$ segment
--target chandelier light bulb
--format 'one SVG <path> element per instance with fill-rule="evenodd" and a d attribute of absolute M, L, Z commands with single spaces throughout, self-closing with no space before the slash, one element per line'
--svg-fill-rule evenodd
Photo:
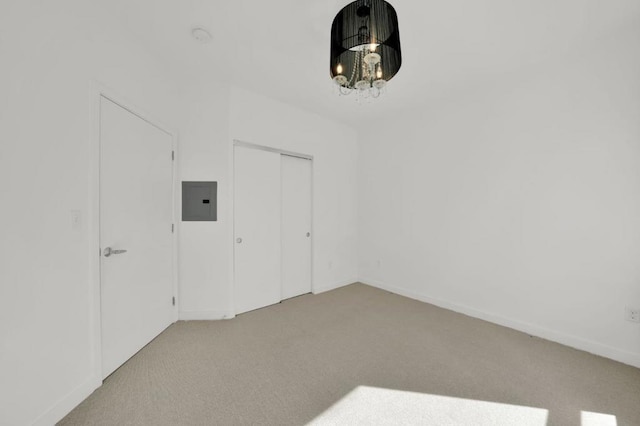
<path fill-rule="evenodd" d="M 341 64 L 338 64 L 337 67 L 337 74 L 342 74 L 343 69 Z"/>

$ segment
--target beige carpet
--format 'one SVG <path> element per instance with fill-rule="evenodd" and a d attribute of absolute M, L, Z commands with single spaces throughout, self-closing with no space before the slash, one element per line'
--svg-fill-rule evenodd
<path fill-rule="evenodd" d="M 374 424 L 489 425 L 618 425 L 640 425 L 640 370 L 635 368 L 364 285 L 356 284 L 319 295 L 306 295 L 226 321 L 196 321 L 175 323 L 106 380 L 103 385 L 64 419 L 61 425 L 235 425 Z"/>

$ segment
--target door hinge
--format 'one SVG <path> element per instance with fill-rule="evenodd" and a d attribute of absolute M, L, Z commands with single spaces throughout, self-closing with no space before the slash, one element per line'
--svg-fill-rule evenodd
<path fill-rule="evenodd" d="M 175 306 L 175 297 L 176 296 L 172 297 L 172 305 Z"/>
<path fill-rule="evenodd" d="M 174 224 L 171 224 L 171 232 L 174 233 Z"/>
<path fill-rule="evenodd" d="M 171 158 L 173 162 L 175 159 L 175 151 L 172 151 L 171 154 Z"/>

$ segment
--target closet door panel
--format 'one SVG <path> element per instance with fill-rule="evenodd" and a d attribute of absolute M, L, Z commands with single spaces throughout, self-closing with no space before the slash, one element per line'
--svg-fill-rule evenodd
<path fill-rule="evenodd" d="M 234 290 L 235 310 L 238 314 L 277 303 L 281 300 L 281 211 L 282 202 L 281 191 L 281 154 L 237 146 L 234 149 L 234 266 L 235 286 Z"/>
<path fill-rule="evenodd" d="M 310 160 L 284 155 L 282 159 L 282 298 L 286 299 L 311 292 L 311 164 Z"/>

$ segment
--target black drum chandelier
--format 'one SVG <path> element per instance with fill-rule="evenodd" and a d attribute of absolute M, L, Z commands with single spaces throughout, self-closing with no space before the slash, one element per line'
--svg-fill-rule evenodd
<path fill-rule="evenodd" d="M 377 98 L 386 86 L 387 81 L 394 77 L 400 68 L 401 64 L 401 53 L 397 14 L 394 8 L 384 0 L 357 0 L 344 7 L 334 18 L 331 30 L 330 73 L 341 95 L 346 95 L 356 92 L 359 98 Z"/>

